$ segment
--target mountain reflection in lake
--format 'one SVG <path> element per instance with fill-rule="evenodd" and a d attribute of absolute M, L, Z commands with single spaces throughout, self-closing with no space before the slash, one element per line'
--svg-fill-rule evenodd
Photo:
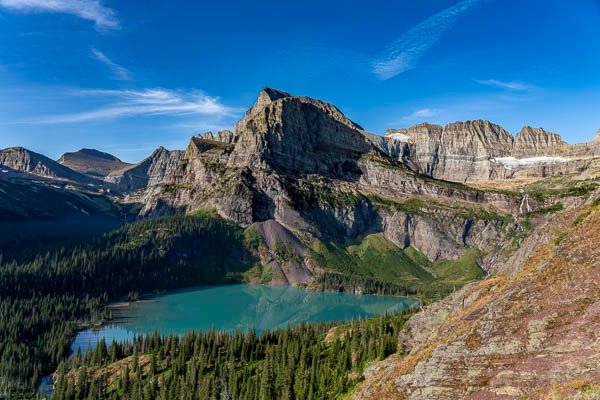
<path fill-rule="evenodd" d="M 157 330 L 162 334 L 183 334 L 192 330 L 207 331 L 212 329 L 228 331 L 254 329 L 258 332 L 288 325 L 293 326 L 301 322 L 313 322 L 346 321 L 402 311 L 417 302 L 412 299 L 389 296 L 357 295 L 345 293 L 313 292 L 298 288 L 240 284 L 241 285 L 208 286 L 171 292 L 123 307 L 115 308 L 113 312 L 116 322 L 104 326 L 98 329 L 90 329 L 80 332 L 72 344 L 72 351 L 76 351 L 78 347 L 84 352 L 88 345 L 93 346 L 102 337 L 109 343 L 113 340 L 120 341 L 130 339 L 135 335 L 151 333 Z"/>

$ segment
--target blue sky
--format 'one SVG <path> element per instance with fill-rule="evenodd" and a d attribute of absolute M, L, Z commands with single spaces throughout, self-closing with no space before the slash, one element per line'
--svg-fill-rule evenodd
<path fill-rule="evenodd" d="M 202 131 L 230 128 L 253 102 L 260 88 L 268 86 L 329 101 L 371 132 L 382 134 L 388 128 L 406 127 L 425 121 L 442 124 L 467 119 L 488 119 L 515 133 L 524 125 L 540 126 L 563 135 L 568 142 L 590 141 L 600 127 L 600 0 L 512 0 L 346 1 L 306 0 L 302 2 L 273 1 L 93 0 L 0 0 L 0 148 L 20 145 L 56 158 L 65 152 L 88 146 L 110 152 L 127 161 L 138 161 L 160 145 L 170 148 L 184 148 L 191 136 Z"/>

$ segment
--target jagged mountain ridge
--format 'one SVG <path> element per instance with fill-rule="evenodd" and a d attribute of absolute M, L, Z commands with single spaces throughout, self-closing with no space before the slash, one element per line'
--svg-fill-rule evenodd
<path fill-rule="evenodd" d="M 178 167 L 166 174 L 164 186 L 178 185 L 191 191 L 193 184 L 202 184 L 202 176 L 223 175 L 214 171 L 220 169 L 227 174 L 232 172 L 251 171 L 255 176 L 255 183 L 262 183 L 261 179 L 266 179 L 266 174 L 280 174 L 283 178 L 314 174 L 331 179 L 349 180 L 364 185 L 384 186 L 384 190 L 396 185 L 404 190 L 402 194 L 452 195 L 464 200 L 477 201 L 491 195 L 459 187 L 449 190 L 447 186 L 419 178 L 413 171 L 398 163 L 394 164 L 371 140 L 371 136 L 359 126 L 348 119 L 334 106 L 311 98 L 292 96 L 286 93 L 267 89 L 259 95 L 257 102 L 234 128 L 238 139 L 233 143 L 225 143 L 199 137 L 193 137 Z M 185 207 L 185 199 L 165 197 L 161 203 L 163 207 L 171 202 L 175 208 Z M 150 199 L 145 210 L 145 214 L 152 215 L 155 199 Z M 189 167 L 195 160 L 203 175 L 198 178 L 198 174 Z M 501 206 L 505 209 L 514 209 L 513 200 L 506 198 L 507 203 Z M 385 169 L 393 169 L 398 174 L 396 178 Z M 245 223 L 252 221 L 252 215 L 245 217 Z M 155 192 L 154 197 L 161 194 Z"/>
<path fill-rule="evenodd" d="M 597 138 L 593 142 L 570 145 L 557 134 L 546 131 L 542 128 L 534 128 L 526 126 L 514 137 L 501 127 L 488 121 L 476 120 L 454 123 L 443 126 L 424 123 L 407 129 L 391 130 L 386 131 L 386 140 L 378 142 L 380 148 L 391 156 L 400 159 L 416 171 L 435 178 L 459 182 L 517 178 L 522 177 L 544 177 L 579 172 L 589 167 L 591 162 L 600 158 L 600 143 Z"/>
<path fill-rule="evenodd" d="M 94 182 L 94 180 L 67 167 L 47 157 L 29 150 L 22 147 L 13 147 L 0 150 L 0 167 L 6 167 L 12 170 L 33 176 L 44 178 L 62 180 L 67 180 L 80 183 L 89 183 Z"/>

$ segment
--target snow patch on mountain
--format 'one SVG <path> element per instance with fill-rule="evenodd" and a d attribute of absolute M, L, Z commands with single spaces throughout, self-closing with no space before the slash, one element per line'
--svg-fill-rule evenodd
<path fill-rule="evenodd" d="M 539 156 L 541 157 L 521 158 L 520 159 L 513 157 L 498 157 L 491 160 L 502 165 L 507 169 L 512 169 L 529 168 L 538 165 L 547 165 L 565 162 L 570 160 L 567 158 L 561 157 Z"/>
<path fill-rule="evenodd" d="M 393 140 L 395 140 L 406 143 L 410 141 L 410 136 L 406 134 L 400 133 L 393 133 L 386 135 Z"/>

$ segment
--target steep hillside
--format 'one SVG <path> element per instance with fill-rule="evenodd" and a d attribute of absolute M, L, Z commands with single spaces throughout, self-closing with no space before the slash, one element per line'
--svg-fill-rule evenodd
<path fill-rule="evenodd" d="M 26 179 L 16 179 L 23 175 L 17 172 L 9 179 L 3 176 L 4 172 L 0 177 L 0 246 L 0 259 L 8 260 L 31 247 L 42 247 L 58 241 L 75 239 L 79 240 L 101 234 L 117 227 L 134 218 L 135 208 L 121 204 L 105 194 L 96 191 L 86 190 L 67 184 L 62 185 L 57 181 Z"/>
<path fill-rule="evenodd" d="M 132 164 L 125 163 L 113 155 L 93 149 L 82 149 L 76 152 L 69 152 L 64 154 L 59 158 L 58 163 L 75 171 L 95 178 L 102 179 L 114 170 L 121 170 L 131 166 Z"/>
<path fill-rule="evenodd" d="M 123 168 L 111 171 L 105 178 L 106 181 L 114 184 L 117 190 L 126 194 L 149 188 L 162 182 L 167 173 L 177 165 L 183 152 L 176 150 L 170 151 L 161 146 L 154 151 L 151 155 L 137 164 L 127 166 Z"/>
<path fill-rule="evenodd" d="M 562 398 L 591 391 L 600 380 L 600 286 L 600 249 L 596 244 L 600 238 L 600 193 L 596 192 L 585 204 L 559 214 L 534 232 L 513 255 L 507 267 L 499 268 L 501 272 L 484 281 L 470 285 L 408 320 L 408 331 L 399 337 L 408 352 L 408 356 L 395 355 L 369 369 L 365 374 L 366 380 L 356 391 L 354 399 L 449 399 L 460 398 L 483 399 L 493 398 L 514 399 Z"/>
<path fill-rule="evenodd" d="M 17 181 L 0 179 L 0 221 L 18 220 L 23 221 L 39 219 L 56 219 L 72 214 L 88 215 L 99 212 L 102 208 L 98 195 L 69 189 L 44 182 L 32 182 L 24 180 Z M 109 209 L 113 206 L 108 198 L 103 197 L 104 209 Z"/>

